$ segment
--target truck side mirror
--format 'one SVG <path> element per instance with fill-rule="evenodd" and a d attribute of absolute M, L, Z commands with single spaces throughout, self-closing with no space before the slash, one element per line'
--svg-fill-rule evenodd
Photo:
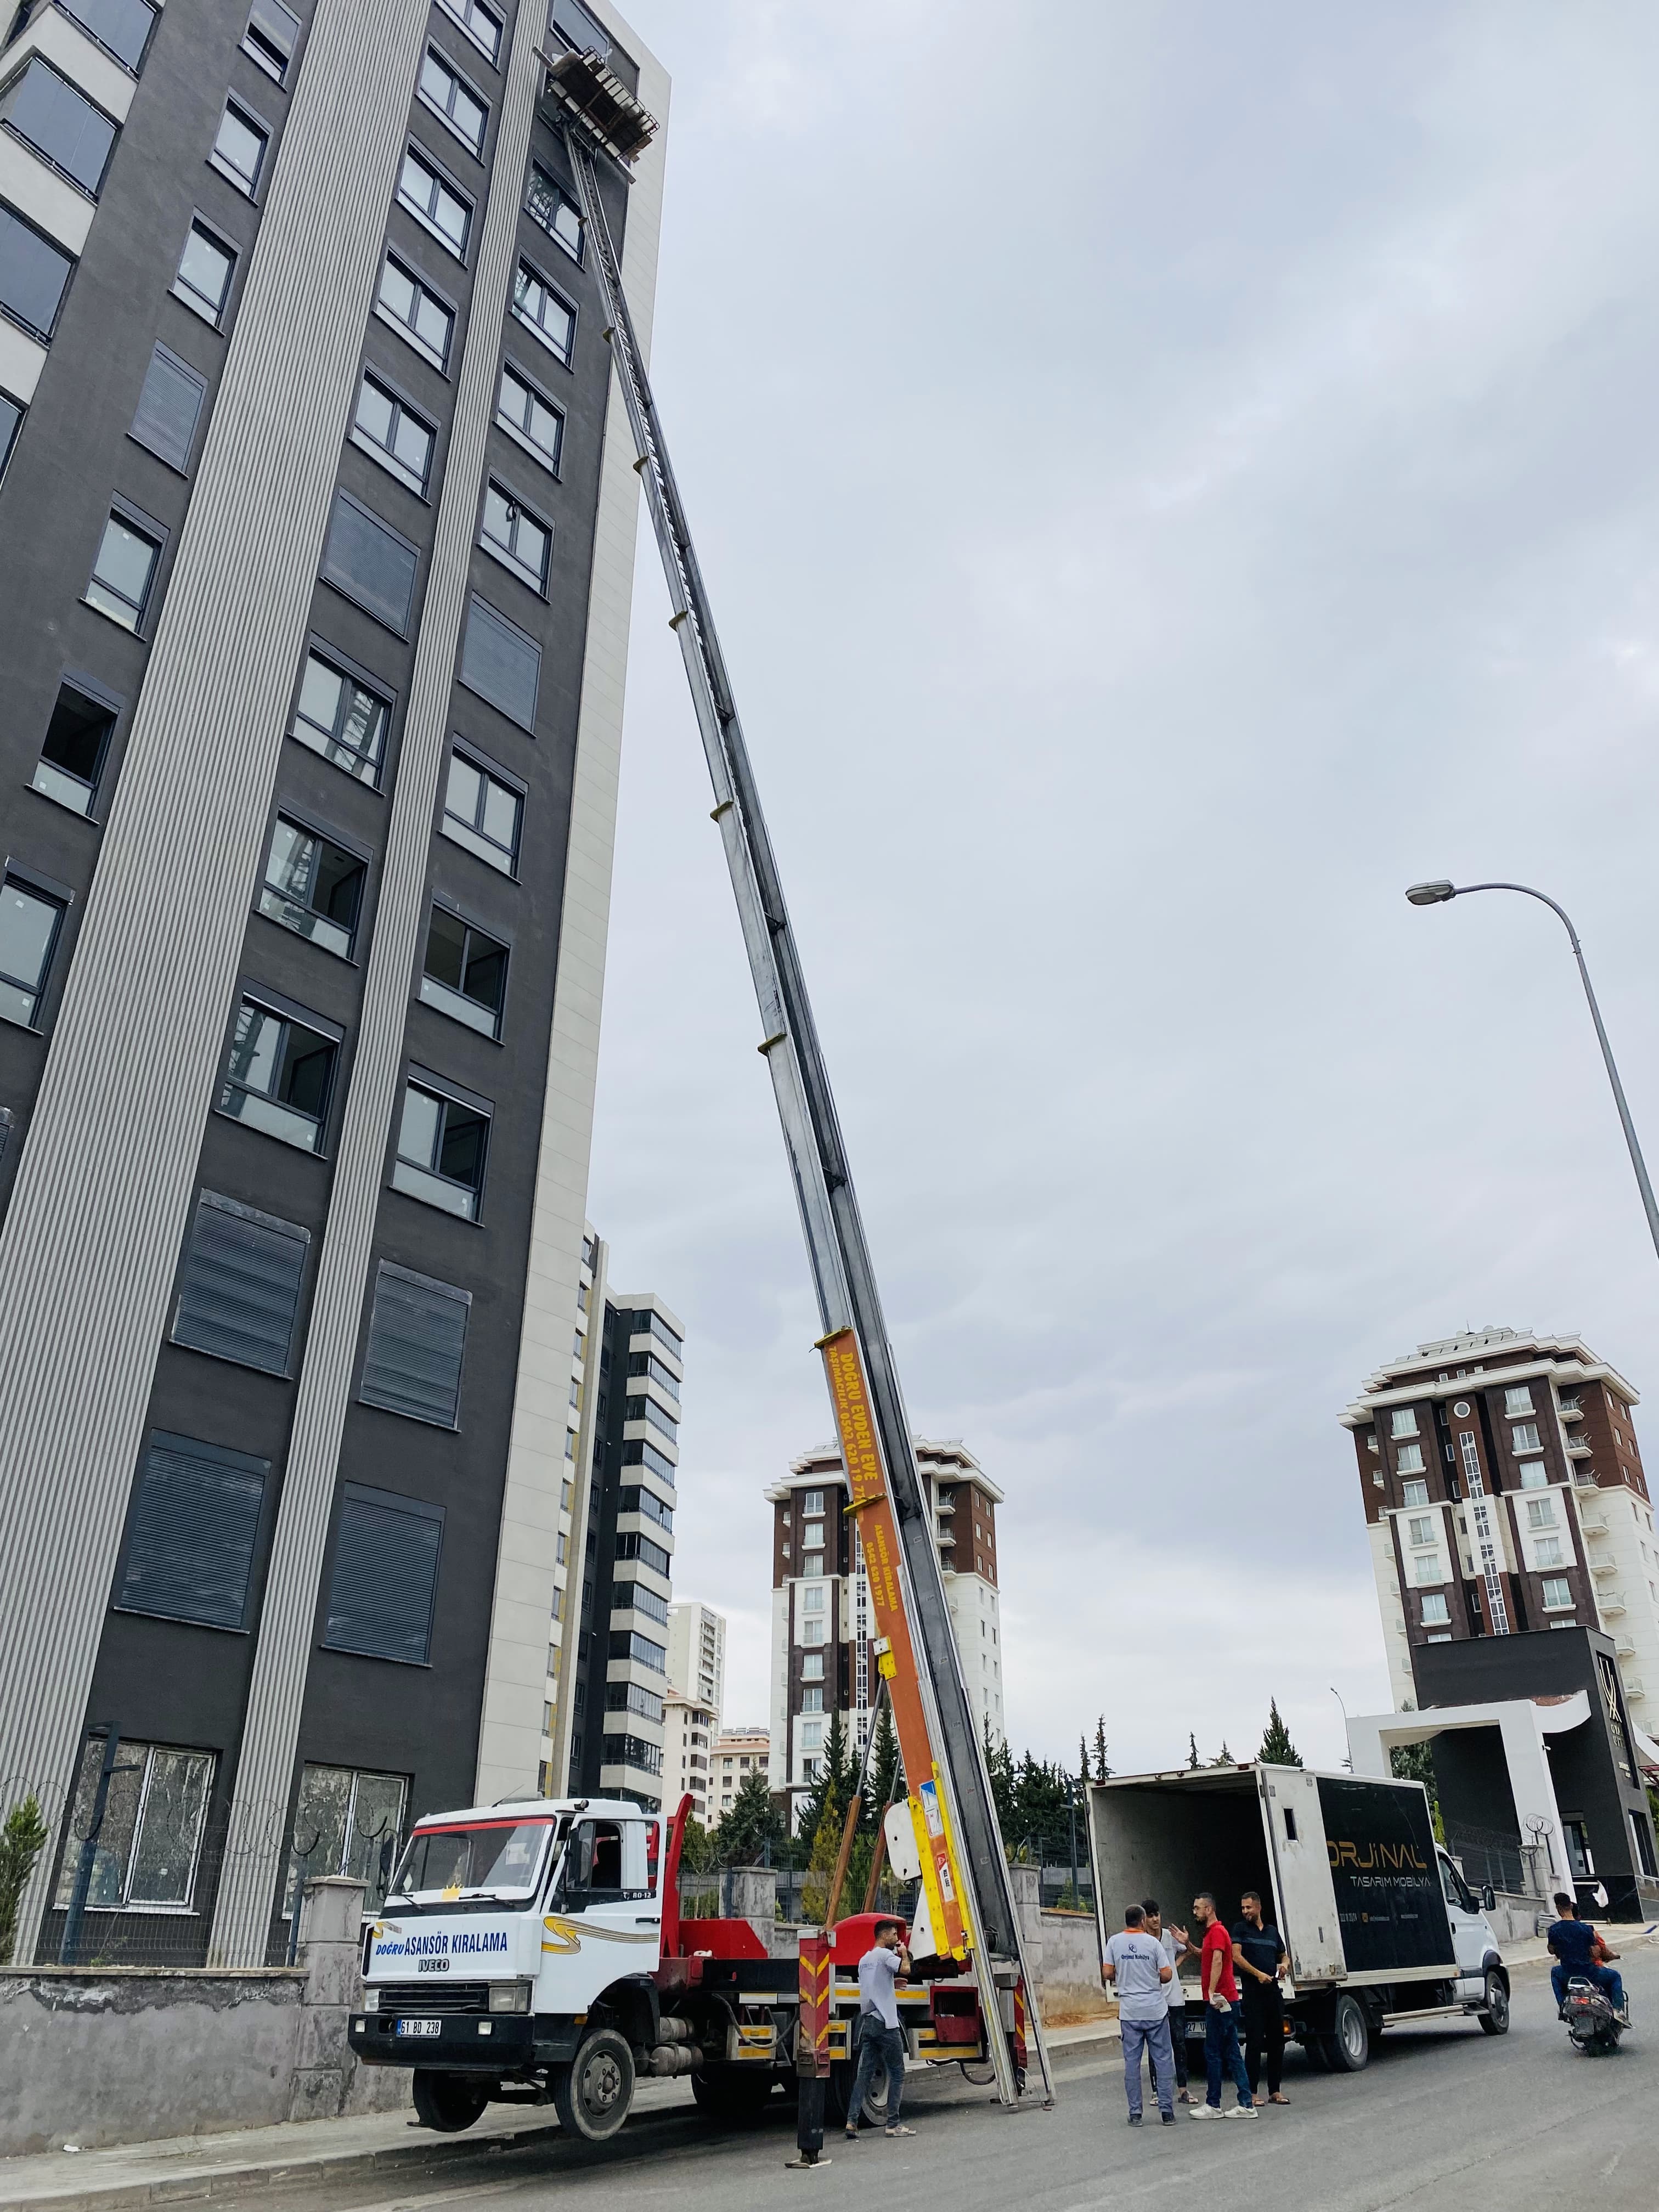
<path fill-rule="evenodd" d="M 1494 1886 L 1489 1881 L 1483 1885 L 1480 1893 L 1481 1907 L 1484 1912 L 1490 1913 L 1496 1910 L 1496 1898 Z"/>

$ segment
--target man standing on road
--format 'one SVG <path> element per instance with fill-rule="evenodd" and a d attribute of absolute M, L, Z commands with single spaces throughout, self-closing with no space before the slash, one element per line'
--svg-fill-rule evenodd
<path fill-rule="evenodd" d="M 1603 1990 L 1616 2010 L 1628 2017 L 1621 1976 L 1611 1966 L 1597 1963 L 1598 1938 L 1592 1923 L 1578 1918 L 1573 1898 L 1562 1892 L 1553 1899 L 1559 1917 L 1547 1929 L 1547 1947 L 1557 1962 L 1550 1970 L 1559 2013 L 1565 2005 L 1569 1981 L 1575 1978 L 1583 1979 Z M 1618 1956 L 1601 1943 L 1599 1948 L 1607 1959 Z"/>
<path fill-rule="evenodd" d="M 1143 2047 L 1150 2055 L 1157 2097 L 1164 2124 L 1173 2124 L 1173 2062 L 1170 2051 L 1168 2002 L 1164 1990 L 1173 1973 L 1162 1944 L 1146 1931 L 1144 1908 L 1133 1905 L 1125 1911 L 1123 1929 L 1109 1939 L 1102 1974 L 1104 1984 L 1115 1987 L 1118 2000 L 1129 2124 L 1139 2125 L 1142 2120 L 1141 2056 Z"/>
<path fill-rule="evenodd" d="M 890 1919 L 877 1923 L 871 1948 L 860 1961 L 860 2049 L 846 2126 L 848 2139 L 858 2141 L 860 2118 L 878 2063 L 884 2061 L 887 2073 L 886 2135 L 890 2137 L 910 2136 L 915 2131 L 900 2122 L 907 2046 L 896 2008 L 896 1982 L 910 1972 L 911 1960 L 902 1942 L 901 1923 Z"/>
<path fill-rule="evenodd" d="M 1183 1959 L 1200 1955 L 1187 1938 L 1187 1930 L 1175 1925 L 1164 1928 L 1158 1899 L 1147 1897 L 1142 1900 L 1146 1932 L 1159 1942 L 1171 1967 L 1171 1976 L 1165 1986 L 1177 2103 L 1190 2104 L 1187 2062 L 1186 2001 L 1178 1971 Z"/>
<path fill-rule="evenodd" d="M 1201 1892 L 1194 1900 L 1194 1917 L 1204 1931 L 1200 1951 L 1200 1986 L 1206 2002 L 1206 2102 L 1192 2109 L 1193 2118 L 1255 2117 L 1255 2111 L 1238 2041 L 1236 2008 L 1238 1994 L 1233 1964 L 1231 1937 L 1218 1915 L 1213 1894 Z M 1237 2105 L 1224 2116 L 1220 2100 L 1224 2071 L 1231 2075 L 1237 2091 Z"/>
<path fill-rule="evenodd" d="M 1241 1898 L 1242 1919 L 1232 1929 L 1232 1956 L 1237 1973 L 1243 1977 L 1243 2010 L 1246 2066 L 1252 2098 L 1256 2095 L 1265 2055 L 1268 2102 L 1279 2106 L 1289 2105 L 1281 2090 L 1284 2039 L 1284 2014 L 1280 1980 L 1289 1961 L 1285 1944 L 1277 1927 L 1265 1922 L 1260 1893 L 1249 1890 Z"/>

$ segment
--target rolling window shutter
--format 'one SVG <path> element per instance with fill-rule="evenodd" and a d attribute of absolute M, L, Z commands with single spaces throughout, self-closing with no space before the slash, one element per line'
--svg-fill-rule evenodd
<path fill-rule="evenodd" d="M 159 343 L 155 349 L 130 434 L 178 471 L 186 471 L 205 390 L 205 380 Z"/>
<path fill-rule="evenodd" d="M 451 1428 L 458 1425 L 459 1395 L 471 1294 L 383 1261 L 379 1269 L 360 1393 L 362 1401 L 410 1418 Z"/>
<path fill-rule="evenodd" d="M 173 1336 L 176 1343 L 280 1376 L 289 1371 L 309 1231 L 205 1191 L 202 1192 L 181 1272 Z"/>
<path fill-rule="evenodd" d="M 322 568 L 325 577 L 401 636 L 408 636 L 418 566 L 418 551 L 413 544 L 344 491 L 337 491 Z"/>
<path fill-rule="evenodd" d="M 477 596 L 471 602 L 461 658 L 460 681 L 523 728 L 534 732 L 541 652 L 535 641 Z"/>
<path fill-rule="evenodd" d="M 412 1663 L 427 1662 L 443 1522 L 442 1509 L 382 1492 L 347 1484 L 342 1500 L 325 1642 L 331 1648 Z"/>
<path fill-rule="evenodd" d="M 118 1603 L 121 1608 L 229 1629 L 245 1627 L 251 1581 L 270 1462 L 160 1431 L 149 1439 L 136 1490 Z"/>

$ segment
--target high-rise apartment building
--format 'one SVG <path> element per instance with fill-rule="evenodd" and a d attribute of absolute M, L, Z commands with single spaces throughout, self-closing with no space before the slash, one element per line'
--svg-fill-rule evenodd
<path fill-rule="evenodd" d="M 1341 1418 L 1353 1436 L 1396 1710 L 1419 1701 L 1412 1656 L 1425 1644 L 1573 1626 L 1602 1632 L 1614 1641 L 1626 1698 L 1638 1722 L 1659 1696 L 1659 1547 L 1632 1414 L 1638 1393 L 1577 1337 L 1491 1328 L 1426 1345 L 1378 1370 Z"/>
<path fill-rule="evenodd" d="M 673 1688 L 713 1709 L 718 1728 L 722 1703 L 726 1623 L 724 1616 L 698 1601 L 690 1601 L 671 1606 L 668 1624 L 668 1675 Z"/>
<path fill-rule="evenodd" d="M 53 1954 L 106 1732 L 123 1747 L 94 1873 L 88 1941 L 98 1952 L 257 1964 L 281 1942 L 301 1831 L 312 1869 L 380 1875 L 412 1810 L 533 1790 L 545 1753 L 548 1656 L 574 1436 L 570 1395 L 636 519 L 632 451 L 543 54 L 577 46 L 660 118 L 666 80 L 605 1 L 442 0 L 27 0 L 0 28 L 0 1773 L 39 1789 L 58 1825 L 24 1910 L 24 1954 Z M 661 139 L 603 186 L 635 318 L 650 325 L 662 172 Z"/>
<path fill-rule="evenodd" d="M 688 1793 L 692 1797 L 692 1816 L 706 1826 L 710 1822 L 711 1765 L 714 1741 L 718 1731 L 718 1712 L 672 1686 L 665 1698 L 663 1787 L 663 1806 L 672 1814 Z"/>
<path fill-rule="evenodd" d="M 585 1249 L 590 1321 L 583 1374 L 570 1384 L 576 1458 L 567 1550 L 568 1585 L 550 1652 L 544 1786 L 554 1794 L 624 1796 L 658 1810 L 664 1797 L 665 1713 L 684 1340 L 677 1316 L 653 1294 L 615 1294 L 608 1289 L 609 1248 L 590 1233 Z"/>
<path fill-rule="evenodd" d="M 857 1528 L 844 1511 L 848 1492 L 839 1449 L 824 1444 L 793 1461 L 787 1478 L 764 1492 L 775 1508 L 769 1780 L 775 1792 L 787 1791 L 795 1809 L 817 1776 L 833 1715 L 841 1712 L 850 1747 L 860 1751 L 868 1740 L 878 1679 L 872 1652 L 872 1620 Z M 927 1490 L 950 1613 L 969 1698 L 982 1725 L 997 1739 L 1004 1733 L 995 1515 L 1004 1494 L 960 1443 L 914 1439 L 917 1464 Z"/>

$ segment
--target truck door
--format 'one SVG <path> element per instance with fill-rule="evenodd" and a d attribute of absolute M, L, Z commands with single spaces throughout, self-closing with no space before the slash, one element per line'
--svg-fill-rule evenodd
<path fill-rule="evenodd" d="M 660 1900 L 648 1889 L 647 1821 L 586 1817 L 573 1822 L 560 1874 L 544 1923 L 542 1989 L 538 1992 L 537 2010 L 566 2013 L 584 2011 L 599 1991 L 623 1975 L 651 1972 L 659 1961 Z"/>
<path fill-rule="evenodd" d="M 1260 1765 L 1256 1769 L 1264 1829 L 1268 1841 L 1279 1927 L 1291 1953 L 1292 1977 L 1297 1986 L 1344 1979 L 1346 1974 L 1335 1896 L 1332 1882 L 1316 1776 L 1296 1768 Z"/>
<path fill-rule="evenodd" d="M 1446 1854 L 1437 1850 L 1437 1859 L 1451 1931 L 1461 1995 L 1469 1994 L 1469 1985 L 1484 1985 L 1486 1953 L 1491 1944 L 1491 1931 L 1477 1900 Z"/>

